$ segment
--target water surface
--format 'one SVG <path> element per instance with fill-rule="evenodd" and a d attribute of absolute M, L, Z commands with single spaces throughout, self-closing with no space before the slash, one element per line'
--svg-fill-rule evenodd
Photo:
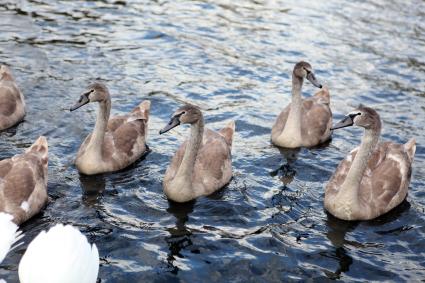
<path fill-rule="evenodd" d="M 267 282 L 341 279 L 361 282 L 373 280 L 418 281 L 425 278 L 425 187 L 424 113 L 425 109 L 425 6 L 421 0 L 328 1 L 321 3 L 310 1 L 105 1 L 0 0 L 0 62 L 10 65 L 26 98 L 28 113 L 24 122 L 0 134 L 0 158 L 7 158 L 22 151 L 41 134 L 49 139 L 49 204 L 43 212 L 22 226 L 25 244 L 10 253 L 0 267 L 0 277 L 16 283 L 18 263 L 28 244 L 40 231 L 60 222 L 75 225 L 99 248 L 101 263 L 99 276 L 102 282 Z M 401 143 L 414 136 L 418 143 L 408 200 L 388 214 L 370 222 L 344 222 L 327 215 L 323 208 L 324 186 L 342 158 L 361 141 L 362 130 L 347 129 L 336 132 L 331 143 L 317 149 L 283 152 L 269 143 L 270 130 L 276 116 L 290 101 L 290 76 L 293 64 L 302 59 L 311 62 L 318 79 L 330 87 L 335 120 L 360 103 L 377 108 L 383 121 L 383 138 Z M 218 129 L 232 119 L 236 120 L 237 131 L 233 148 L 234 177 L 228 186 L 214 195 L 183 205 L 169 204 L 162 191 L 161 180 L 172 155 L 188 134 L 188 126 L 159 137 L 158 132 L 177 108 L 186 101 L 202 107 L 208 127 Z M 73 113 L 67 111 L 87 85 L 95 79 L 105 81 L 112 95 L 113 114 L 126 113 L 145 98 L 152 102 L 149 136 L 150 153 L 136 164 L 121 172 L 89 177 L 79 175 L 73 163 L 79 145 L 94 127 L 96 105 L 84 107 Z M 307 82 L 303 90 L 306 97 L 316 90 Z"/>

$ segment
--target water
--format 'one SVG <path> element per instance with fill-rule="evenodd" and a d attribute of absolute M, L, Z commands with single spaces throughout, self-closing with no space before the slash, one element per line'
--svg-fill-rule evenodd
<path fill-rule="evenodd" d="M 321 3 L 306 0 L 294 1 L 112 1 L 0 0 L 0 62 L 10 65 L 26 98 L 28 110 L 25 122 L 0 134 L 0 159 L 20 152 L 40 135 L 47 135 L 49 143 L 49 204 L 42 213 L 22 226 L 25 244 L 9 254 L 0 267 L 0 276 L 11 282 L 16 282 L 19 261 L 28 244 L 40 231 L 60 222 L 75 225 L 98 246 L 101 258 L 100 282 L 255 282 L 322 280 L 337 279 L 353 281 L 380 280 L 417 281 L 425 278 L 425 187 L 425 136 L 424 132 L 425 88 L 425 5 L 419 0 L 328 1 Z M 415 137 L 418 143 L 409 195 L 403 204 L 388 214 L 374 221 L 347 223 L 328 216 L 322 207 L 324 186 L 339 162 L 360 140 L 362 132 L 355 128 L 337 131 L 329 145 L 311 150 L 303 149 L 294 156 L 295 161 L 288 168 L 285 155 L 269 143 L 270 130 L 276 116 L 290 100 L 290 75 L 293 64 L 302 59 L 310 61 L 318 78 L 330 87 L 335 121 L 360 103 L 376 107 L 384 123 L 383 138 L 399 142 Z M 231 119 L 236 120 L 237 129 L 233 150 L 234 177 L 228 187 L 213 195 L 189 204 L 177 205 L 169 203 L 163 194 L 161 182 L 170 158 L 189 132 L 187 126 L 160 137 L 158 132 L 182 102 L 193 102 L 203 109 L 208 127 L 218 129 Z M 93 128 L 96 108 L 89 105 L 72 114 L 65 110 L 75 102 L 83 88 L 95 79 L 104 80 L 111 90 L 114 114 L 125 113 L 143 99 L 151 100 L 152 106 L 148 144 L 152 151 L 142 160 L 123 172 L 92 177 L 81 177 L 72 164 L 80 143 Z M 306 96 L 316 90 L 308 82 L 304 89 Z"/>

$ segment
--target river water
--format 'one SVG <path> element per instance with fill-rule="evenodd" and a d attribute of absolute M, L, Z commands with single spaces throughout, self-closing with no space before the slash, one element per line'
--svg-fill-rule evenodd
<path fill-rule="evenodd" d="M 0 277 L 16 283 L 18 263 L 28 244 L 40 231 L 60 222 L 75 225 L 99 248 L 101 263 L 99 276 L 102 282 L 264 282 L 319 280 L 369 281 L 373 280 L 416 281 L 425 279 L 425 150 L 423 146 L 425 139 L 425 6 L 422 0 L 316 1 L 211 1 L 105 1 L 0 0 L 0 62 L 10 66 L 26 98 L 28 113 L 24 122 L 0 134 L 0 158 L 7 158 L 22 151 L 40 135 L 47 135 L 49 143 L 49 204 L 43 212 L 22 226 L 24 244 L 9 254 L 0 267 Z M 335 121 L 360 103 L 376 108 L 384 122 L 383 138 L 402 143 L 414 136 L 418 142 L 409 194 L 406 201 L 386 215 L 369 222 L 343 222 L 332 217 L 323 210 L 324 186 L 342 158 L 360 142 L 362 131 L 354 128 L 336 131 L 330 144 L 314 149 L 302 149 L 298 152 L 282 151 L 270 144 L 270 130 L 276 116 L 290 101 L 291 73 L 294 63 L 304 59 L 311 63 L 319 80 L 330 87 L 332 107 Z M 182 102 L 190 102 L 202 107 L 208 128 L 219 129 L 231 119 L 236 120 L 237 131 L 233 148 L 234 177 L 228 186 L 214 195 L 183 205 L 169 203 L 163 193 L 161 182 L 171 156 L 188 134 L 189 128 L 185 126 L 159 137 L 158 132 Z M 72 113 L 67 111 L 87 85 L 97 79 L 105 81 L 112 95 L 112 114 L 126 113 L 145 98 L 152 102 L 148 145 L 151 150 L 140 162 L 121 172 L 90 177 L 79 175 L 73 163 L 79 145 L 94 127 L 96 105 L 89 106 Z M 304 88 L 305 97 L 317 91 L 307 82 Z"/>

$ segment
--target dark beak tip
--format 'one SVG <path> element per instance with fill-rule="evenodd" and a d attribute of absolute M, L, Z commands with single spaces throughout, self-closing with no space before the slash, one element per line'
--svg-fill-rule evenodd
<path fill-rule="evenodd" d="M 180 121 L 179 121 L 178 117 L 173 117 L 167 124 L 163 129 L 161 129 L 159 133 L 160 135 L 165 133 L 176 127 L 180 125 Z"/>
<path fill-rule="evenodd" d="M 323 87 L 321 83 L 319 86 L 320 89 Z"/>

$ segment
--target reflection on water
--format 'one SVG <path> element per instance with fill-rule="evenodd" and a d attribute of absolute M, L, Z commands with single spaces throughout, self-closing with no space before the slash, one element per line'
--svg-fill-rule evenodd
<path fill-rule="evenodd" d="M 189 214 L 193 212 L 195 201 L 183 204 L 176 203 L 169 200 L 169 207 L 167 210 L 167 212 L 171 213 L 176 219 L 175 227 L 169 228 L 167 230 L 171 236 L 166 239 L 166 241 L 169 247 L 169 252 L 167 257 L 167 261 L 169 265 L 171 274 L 177 274 L 179 270 L 178 264 L 175 264 L 176 258 L 183 258 L 185 257 L 181 254 L 181 250 L 189 248 L 193 245 L 191 238 L 192 233 L 185 225 L 189 218 Z"/>
<path fill-rule="evenodd" d="M 351 264 L 353 263 L 353 259 L 347 254 L 347 250 L 342 247 L 340 247 L 335 249 L 334 253 L 331 254 L 333 255 L 325 255 L 323 256 L 328 256 L 338 261 L 339 265 L 337 269 L 333 272 L 326 270 L 324 270 L 325 273 L 327 277 L 334 280 L 341 279 L 341 273 L 348 272 Z"/>
<path fill-rule="evenodd" d="M 278 148 L 280 153 L 285 160 L 286 160 L 288 165 L 289 165 L 295 162 L 298 157 L 298 155 L 300 151 L 300 149 L 291 149 L 276 147 Z"/>
<path fill-rule="evenodd" d="M 327 224 L 328 228 L 327 237 L 334 247 L 335 248 L 334 252 L 329 253 L 325 256 L 331 256 L 339 260 L 339 267 L 333 272 L 325 270 L 327 276 L 332 279 L 341 279 L 341 273 L 349 271 L 349 267 L 353 263 L 353 259 L 350 255 L 350 252 L 353 248 L 366 250 L 372 248 L 381 249 L 385 247 L 385 243 L 383 241 L 369 242 L 350 240 L 346 239 L 347 233 L 355 232 L 358 225 L 363 222 L 357 221 L 343 221 L 334 217 L 327 212 Z M 405 199 L 400 205 L 386 214 L 374 220 L 362 223 L 369 226 L 376 226 L 378 227 L 387 222 L 392 222 L 399 217 L 411 206 L 409 204 Z M 375 234 L 382 235 L 394 233 L 397 234 L 404 231 L 410 230 L 411 228 L 403 226 L 392 229 L 389 231 L 374 231 Z"/>
<path fill-rule="evenodd" d="M 271 282 L 339 279 L 345 281 L 416 281 L 424 279 L 425 193 L 425 128 L 425 63 L 423 57 L 425 41 L 424 5 L 421 0 L 315 1 L 105 1 L 3 0 L 0 4 L 0 62 L 10 66 L 26 98 L 28 113 L 23 123 L 0 134 L 0 158 L 5 158 L 21 152 L 40 135 L 47 135 L 49 143 L 49 203 L 42 213 L 21 227 L 25 235 L 24 244 L 9 254 L 0 267 L 0 277 L 16 283 L 18 263 L 28 244 L 40 231 L 60 222 L 73 224 L 97 244 L 102 260 L 100 275 L 101 282 L 197 282 L 260 281 Z M 319 79 L 329 86 L 335 121 L 360 103 L 375 107 L 384 121 L 383 138 L 399 142 L 415 137 L 418 143 L 409 196 L 400 207 L 374 221 L 353 223 L 340 221 L 326 214 L 323 208 L 323 188 L 339 163 L 360 141 L 362 132 L 358 130 L 336 132 L 329 143 L 312 149 L 283 150 L 270 145 L 270 131 L 276 116 L 290 102 L 292 66 L 299 60 L 310 61 Z M 158 135 L 159 130 L 183 101 L 194 103 L 203 110 L 207 127 L 219 129 L 232 119 L 237 121 L 233 153 L 234 176 L 229 185 L 215 194 L 184 205 L 169 203 L 162 192 L 162 178 L 173 154 L 188 135 L 187 128 L 178 129 L 165 138 Z M 93 129 L 96 107 L 90 105 L 75 116 L 64 110 L 72 104 L 83 88 L 95 79 L 106 81 L 111 93 L 113 115 L 127 112 L 145 98 L 152 102 L 148 142 L 151 152 L 127 170 L 96 176 L 81 176 L 72 164 L 80 144 Z M 314 93 L 313 86 L 306 84 L 302 94 L 307 97 Z"/>
<path fill-rule="evenodd" d="M 103 174 L 99 174 L 99 175 L 92 176 L 80 175 L 79 178 L 81 184 L 83 201 L 84 200 L 87 204 L 94 205 L 97 201 L 98 197 L 100 197 L 102 193 L 105 189 L 106 184 L 104 175 Z"/>
<path fill-rule="evenodd" d="M 349 232 L 353 231 L 357 226 L 359 222 L 357 221 L 343 221 L 339 219 L 336 218 L 328 213 L 327 214 L 327 224 L 328 228 L 327 237 L 330 241 L 334 247 L 338 249 L 341 248 L 347 243 L 345 239 L 346 233 Z"/>

